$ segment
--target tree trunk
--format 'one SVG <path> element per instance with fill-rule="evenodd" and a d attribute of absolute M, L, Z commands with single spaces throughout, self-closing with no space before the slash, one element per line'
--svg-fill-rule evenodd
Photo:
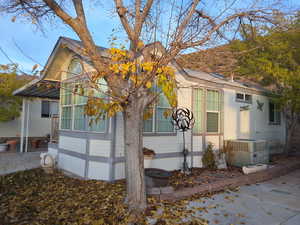
<path fill-rule="evenodd" d="M 290 121 L 289 120 L 289 124 L 287 130 L 287 136 L 285 150 L 285 154 L 289 154 L 289 153 L 291 150 L 293 146 L 292 145 L 293 136 L 295 131 L 296 125 L 297 127 L 297 122 L 294 120 Z"/>
<path fill-rule="evenodd" d="M 144 158 L 142 150 L 143 144 L 143 138 L 142 134 L 143 124 L 143 115 L 144 109 L 143 105 L 138 103 L 140 101 L 136 100 L 131 102 L 126 108 L 123 113 L 124 119 L 124 130 L 125 154 L 126 164 L 125 168 L 126 176 L 127 196 L 126 201 L 130 209 L 137 212 L 144 210 L 146 207 L 146 195 L 144 175 Z"/>

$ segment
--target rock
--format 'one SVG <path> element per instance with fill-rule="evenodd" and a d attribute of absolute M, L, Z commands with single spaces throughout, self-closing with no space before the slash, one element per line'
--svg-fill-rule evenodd
<path fill-rule="evenodd" d="M 248 174 L 253 173 L 267 169 L 269 167 L 265 164 L 256 164 L 258 165 L 247 166 L 243 166 L 242 171 L 243 169 L 244 174 Z"/>

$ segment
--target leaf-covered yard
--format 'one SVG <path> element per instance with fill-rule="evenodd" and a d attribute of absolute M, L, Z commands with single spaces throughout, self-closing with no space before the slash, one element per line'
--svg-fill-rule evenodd
<path fill-rule="evenodd" d="M 81 180 L 69 177 L 57 171 L 53 174 L 46 174 L 40 169 L 35 169 L 4 176 L 0 176 L 0 225 L 14 224 L 18 225 L 27 224 L 47 224 L 51 225 L 66 224 L 126 224 L 137 219 L 133 216 L 129 214 L 126 205 L 124 204 L 125 190 L 124 182 L 109 183 L 100 181 L 86 180 Z M 137 222 L 136 224 L 147 224 L 146 220 L 152 224 L 207 224 L 207 222 L 193 216 L 196 209 L 186 207 L 188 201 L 184 200 L 176 202 L 159 201 L 153 198 L 148 198 L 148 208 L 142 217 L 142 221 Z M 184 218 L 188 218 L 189 222 L 182 222 Z"/>

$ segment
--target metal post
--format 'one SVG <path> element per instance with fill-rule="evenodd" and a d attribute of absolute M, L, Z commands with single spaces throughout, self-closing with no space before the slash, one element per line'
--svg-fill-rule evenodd
<path fill-rule="evenodd" d="M 22 107 L 21 122 L 21 127 L 20 142 L 20 152 L 22 153 L 24 150 L 24 137 L 25 121 L 25 116 L 26 112 L 25 105 L 26 100 L 24 97 L 22 100 Z"/>
<path fill-rule="evenodd" d="M 30 112 L 29 110 L 30 106 L 29 108 L 29 103 L 27 100 L 27 113 L 26 117 L 27 115 L 26 122 L 26 139 L 25 148 L 25 152 L 28 152 L 28 140 L 29 126 L 29 112 Z"/>
<path fill-rule="evenodd" d="M 194 161 L 193 146 L 193 129 L 192 127 L 190 134 L 191 132 L 191 171 L 193 169 L 194 165 Z"/>

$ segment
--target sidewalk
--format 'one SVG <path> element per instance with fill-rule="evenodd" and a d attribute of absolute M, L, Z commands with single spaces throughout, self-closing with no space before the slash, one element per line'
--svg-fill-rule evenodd
<path fill-rule="evenodd" d="M 198 211 L 197 215 L 210 221 L 210 224 L 218 224 L 227 225 L 231 224 L 260 225 L 300 225 L 300 168 L 286 175 L 261 183 L 248 186 L 242 186 L 238 192 L 231 192 L 213 195 L 213 198 L 201 199 L 190 202 L 189 207 L 205 208 L 208 210 L 202 211 Z"/>
<path fill-rule="evenodd" d="M 36 168 L 40 166 L 40 153 L 43 151 L 38 151 L 36 152 L 32 152 L 22 153 L 14 152 L 0 153 L 0 175 L 3 175 L 19 171 L 21 171 Z"/>

